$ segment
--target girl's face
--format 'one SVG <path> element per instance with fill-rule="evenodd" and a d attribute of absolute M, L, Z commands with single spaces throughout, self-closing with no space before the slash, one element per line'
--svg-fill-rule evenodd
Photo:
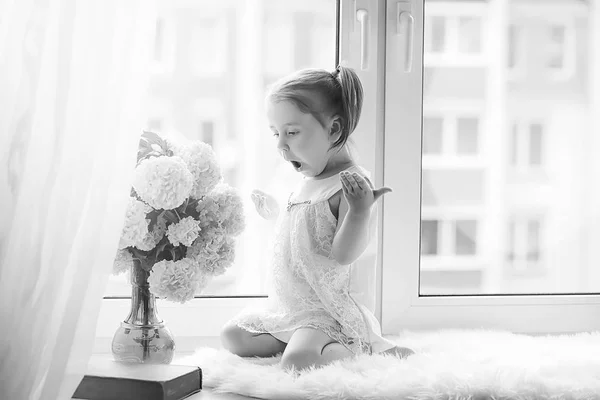
<path fill-rule="evenodd" d="M 326 124 L 324 128 L 315 117 L 309 113 L 302 113 L 294 103 L 287 101 L 267 102 L 267 117 L 280 153 L 286 161 L 290 162 L 295 170 L 308 177 L 317 177 L 324 171 L 331 157 L 334 153 L 330 148 L 337 138 L 336 135 L 330 135 L 331 127 L 334 122 L 333 118 L 326 119 Z"/>

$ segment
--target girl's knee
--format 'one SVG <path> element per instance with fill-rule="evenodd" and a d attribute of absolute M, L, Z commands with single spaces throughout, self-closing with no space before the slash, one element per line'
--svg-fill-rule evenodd
<path fill-rule="evenodd" d="M 227 325 L 223 327 L 220 333 L 220 338 L 222 346 L 227 350 L 234 354 L 242 356 L 245 352 L 246 344 L 246 338 L 247 332 L 243 331 L 242 329 L 235 325 Z"/>
<path fill-rule="evenodd" d="M 296 351 L 284 351 L 281 361 L 281 366 L 284 370 L 288 370 L 293 369 L 297 371 L 305 369 L 319 364 L 319 355 L 306 350 L 302 351 L 298 350 Z"/>

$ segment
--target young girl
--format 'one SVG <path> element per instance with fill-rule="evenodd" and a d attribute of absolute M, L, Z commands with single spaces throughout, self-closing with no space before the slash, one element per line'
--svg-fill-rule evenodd
<path fill-rule="evenodd" d="M 281 363 L 284 368 L 298 370 L 359 354 L 390 353 L 403 357 L 412 354 L 411 349 L 401 348 L 381 336 L 379 323 L 373 314 L 375 265 L 360 271 L 355 264 L 371 240 L 375 220 L 374 203 L 391 188 L 374 189 L 367 171 L 355 163 L 348 148 L 347 141 L 357 125 L 361 112 L 363 92 L 359 78 L 352 69 L 340 66 L 333 73 L 323 70 L 302 70 L 275 83 L 267 97 L 267 115 L 278 151 L 304 178 L 289 197 L 287 207 L 280 212 L 273 197 L 256 190 L 252 196 L 259 214 L 266 218 L 277 220 L 270 275 L 271 286 L 266 305 L 260 309 L 247 309 L 226 324 L 221 334 L 222 345 L 231 352 L 244 357 L 252 356 L 267 357 L 283 352 Z"/>

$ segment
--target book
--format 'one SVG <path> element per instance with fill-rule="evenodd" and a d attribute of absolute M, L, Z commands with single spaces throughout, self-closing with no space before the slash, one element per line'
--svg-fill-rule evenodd
<path fill-rule="evenodd" d="M 74 399 L 102 400 L 179 400 L 198 392 L 202 389 L 202 371 L 199 367 L 178 365 L 124 363 L 105 358 L 92 357 L 89 363 L 87 372 L 73 395 Z"/>

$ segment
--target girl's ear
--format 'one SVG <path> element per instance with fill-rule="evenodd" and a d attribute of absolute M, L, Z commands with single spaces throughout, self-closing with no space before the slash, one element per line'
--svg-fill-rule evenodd
<path fill-rule="evenodd" d="M 342 132 L 342 128 L 341 117 L 337 116 L 334 116 L 331 124 L 330 131 L 330 139 L 334 142 L 338 140 L 341 135 Z"/>

